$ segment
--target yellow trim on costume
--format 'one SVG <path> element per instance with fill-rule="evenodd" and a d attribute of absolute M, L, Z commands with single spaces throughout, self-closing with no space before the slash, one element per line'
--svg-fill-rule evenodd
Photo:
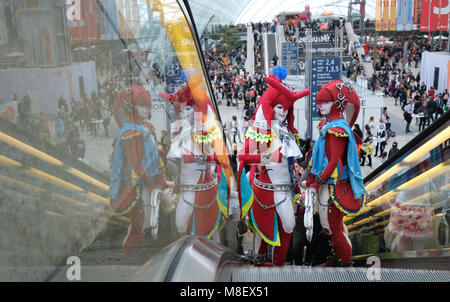
<path fill-rule="evenodd" d="M 244 217 L 249 211 L 253 203 L 254 199 L 254 193 L 252 189 L 252 194 L 250 199 L 241 210 L 241 219 L 245 218 Z"/>
<path fill-rule="evenodd" d="M 141 135 L 142 134 L 138 131 L 137 131 L 134 133 L 129 135 L 123 136 L 122 136 L 121 140 L 127 140 Z"/>
<path fill-rule="evenodd" d="M 220 132 L 218 128 L 216 128 L 216 129 L 204 135 L 202 134 L 192 134 L 192 137 L 195 143 L 210 143 L 214 140 L 220 137 Z"/>
<path fill-rule="evenodd" d="M 311 154 L 310 159 L 308 163 L 307 168 L 308 173 L 310 173 L 313 161 L 313 157 Z"/>
<path fill-rule="evenodd" d="M 221 217 L 220 213 L 220 209 L 219 208 L 218 219 L 217 218 L 216 222 L 213 229 L 212 230 L 206 237 L 210 239 L 213 234 L 217 231 L 220 225 Z"/>
<path fill-rule="evenodd" d="M 341 133 L 334 131 L 330 129 L 329 128 L 328 133 L 333 134 L 338 137 L 348 137 L 348 134 Z"/>
<path fill-rule="evenodd" d="M 256 230 L 260 235 L 265 242 L 271 245 L 276 246 L 281 246 L 280 236 L 279 234 L 279 230 L 277 233 L 277 237 L 276 241 L 273 241 L 269 239 L 261 232 L 257 226 L 258 225 L 254 225 L 254 227 Z M 253 212 L 252 214 L 251 212 L 252 217 L 254 218 Z"/>
<path fill-rule="evenodd" d="M 292 197 L 292 205 L 294 205 L 296 201 L 300 194 L 300 193 L 296 194 Z"/>
<path fill-rule="evenodd" d="M 337 167 L 336 167 L 330 177 L 334 179 L 334 184 L 337 184 L 338 174 L 338 172 Z"/>
<path fill-rule="evenodd" d="M 250 139 L 249 138 L 254 140 L 257 142 L 262 142 L 267 143 L 271 141 L 272 140 L 272 136 L 271 133 L 267 134 L 263 134 L 257 131 L 251 127 L 249 127 L 245 135 L 245 138 L 248 139 Z"/>
<path fill-rule="evenodd" d="M 225 205 L 221 202 L 218 194 L 216 194 L 216 199 L 218 206 L 220 210 L 227 219 L 228 217 L 228 212 L 227 214 L 228 210 L 226 206 L 225 208 Z"/>
<path fill-rule="evenodd" d="M 362 209 L 365 206 L 366 202 L 366 194 L 363 194 L 362 201 L 361 205 L 358 210 L 354 211 L 350 211 L 341 206 L 337 200 L 336 201 L 334 190 L 334 186 L 332 185 L 329 186 L 329 191 L 332 202 L 340 211 L 346 214 L 353 215 L 357 215 Z"/>
<path fill-rule="evenodd" d="M 295 138 L 297 146 L 298 145 L 300 145 L 300 138 L 298 132 L 296 135 L 295 133 Z"/>
<path fill-rule="evenodd" d="M 135 185 L 136 185 L 137 181 L 138 180 L 140 179 L 136 172 L 135 172 L 133 168 L 131 171 L 131 176 L 132 184 Z"/>

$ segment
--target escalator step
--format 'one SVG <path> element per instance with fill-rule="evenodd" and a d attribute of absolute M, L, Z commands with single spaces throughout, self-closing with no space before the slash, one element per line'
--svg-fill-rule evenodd
<path fill-rule="evenodd" d="M 371 282 L 375 281 L 384 282 L 450 282 L 450 272 L 446 271 L 419 270 L 397 269 L 379 269 L 379 274 L 374 270 L 370 270 L 367 268 L 354 267 L 346 268 L 321 268 L 293 266 L 275 267 L 261 267 L 246 266 L 233 269 L 232 276 L 232 282 Z"/>

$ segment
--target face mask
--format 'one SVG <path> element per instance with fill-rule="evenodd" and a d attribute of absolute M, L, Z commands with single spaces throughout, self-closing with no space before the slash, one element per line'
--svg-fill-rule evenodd
<path fill-rule="evenodd" d="M 189 120 L 193 119 L 194 108 L 191 106 L 185 106 L 182 110 L 180 114 L 180 118 Z"/>
<path fill-rule="evenodd" d="M 323 115 L 327 115 L 329 114 L 334 103 L 335 102 L 326 102 L 324 103 L 320 103 L 319 106 L 320 113 Z"/>
<path fill-rule="evenodd" d="M 138 112 L 139 117 L 143 119 L 147 119 L 149 116 L 150 112 L 150 108 L 145 106 L 136 106 L 137 114 Z"/>
<path fill-rule="evenodd" d="M 278 121 L 284 121 L 286 119 L 287 115 L 287 110 L 284 110 L 283 106 L 280 104 L 279 104 L 274 107 L 275 114 L 274 115 L 274 119 Z"/>

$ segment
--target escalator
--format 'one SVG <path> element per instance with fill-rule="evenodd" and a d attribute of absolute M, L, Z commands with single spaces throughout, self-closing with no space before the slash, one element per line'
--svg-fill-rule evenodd
<path fill-rule="evenodd" d="M 449 212 L 450 208 L 450 168 L 450 113 L 448 112 L 415 137 L 392 157 L 364 179 L 369 198 L 359 215 L 345 217 L 344 222 L 349 230 L 349 235 L 352 242 L 354 267 L 346 268 L 320 268 L 286 265 L 282 267 L 255 267 L 247 258 L 202 237 L 192 237 L 181 239 L 158 256 L 146 263 L 135 277 L 134 281 L 185 281 L 266 282 L 368 282 L 372 281 L 393 282 L 450 282 Z M 376 274 L 372 274 L 374 265 L 379 269 Z M 167 263 L 166 269 L 161 269 L 161 263 Z"/>
<path fill-rule="evenodd" d="M 90 7 L 82 15 L 86 22 L 66 21 L 66 0 L 55 1 L 10 1 L 11 5 L 0 6 L 0 15 L 14 14 L 14 18 L 6 19 L 8 34 L 0 43 L 0 217 L 0 281 L 72 281 L 67 274 L 72 265 L 71 258 L 82 262 L 81 281 L 320 281 L 341 278 L 356 281 L 364 279 L 365 273 L 357 267 L 349 271 L 340 269 L 320 270 L 304 267 L 254 268 L 248 258 L 237 253 L 235 231 L 238 219 L 230 216 L 220 234 L 222 245 L 205 237 L 189 236 L 180 238 L 175 225 L 175 203 L 173 198 L 161 206 L 158 237 L 147 234 L 146 244 L 132 261 L 123 259 L 121 247 L 130 225 L 130 216 L 116 213 L 111 207 L 109 191 L 114 143 L 121 129 L 112 116 L 109 128 L 101 123 L 109 118 L 98 114 L 98 103 L 108 108 L 128 85 L 139 85 L 147 90 L 152 100 L 150 123 L 154 125 L 154 134 L 164 146 L 163 136 L 171 133 L 171 122 L 175 120 L 174 108 L 159 96 L 165 93 L 173 95 L 186 83 L 182 70 L 195 69 L 201 79 L 199 86 L 211 101 L 214 122 L 221 123 L 220 113 L 214 97 L 188 1 L 147 1 L 145 5 L 132 7 L 136 1 L 120 1 L 121 5 L 127 5 L 126 14 L 122 14 L 114 1 L 89 0 Z M 362 269 L 369 256 L 379 256 L 383 269 L 418 268 L 430 280 L 448 280 L 448 275 L 427 271 L 431 269 L 448 270 L 448 195 L 449 117 L 448 112 L 365 179 L 370 195 L 368 205 L 359 216 L 346 218 L 354 248 L 354 261 Z M 80 126 L 79 138 L 87 144 L 84 156 L 79 156 L 70 143 L 61 139 L 68 131 L 59 132 L 56 121 L 61 116 L 67 129 L 74 131 L 73 125 Z M 423 226 L 413 234 L 406 234 L 399 229 L 405 211 L 420 211 L 429 217 L 419 222 Z M 176 179 L 179 171 L 176 166 L 162 171 L 169 181 Z M 95 104 L 89 111 L 80 111 L 76 120 L 71 114 L 82 104 Z M 265 59 L 270 60 L 277 50 L 266 45 Z M 225 139 L 219 130 L 216 138 L 219 144 Z M 230 195 L 233 196 L 233 176 L 231 172 Z M 276 36 L 269 34 L 264 37 L 274 42 Z M 228 165 L 227 150 L 221 159 Z M 389 276 L 397 276 L 398 271 L 389 271 Z M 161 152 L 162 163 L 167 153 Z"/>

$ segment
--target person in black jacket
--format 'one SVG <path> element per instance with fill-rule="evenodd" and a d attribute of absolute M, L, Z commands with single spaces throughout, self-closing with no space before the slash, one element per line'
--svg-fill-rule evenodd
<path fill-rule="evenodd" d="M 400 150 L 398 148 L 398 144 L 395 140 L 392 144 L 392 148 L 390 149 L 388 154 L 388 158 L 390 158 L 396 153 Z"/>
<path fill-rule="evenodd" d="M 431 97 L 430 96 L 426 107 L 427 111 L 426 117 L 427 125 L 426 124 L 427 128 L 430 124 L 430 119 L 431 119 L 433 123 L 434 121 L 435 103 L 433 98 Z"/>
<path fill-rule="evenodd" d="M 363 133 L 361 129 L 360 128 L 359 124 L 355 124 L 354 128 L 354 132 L 361 138 L 362 141 L 363 139 Z"/>

